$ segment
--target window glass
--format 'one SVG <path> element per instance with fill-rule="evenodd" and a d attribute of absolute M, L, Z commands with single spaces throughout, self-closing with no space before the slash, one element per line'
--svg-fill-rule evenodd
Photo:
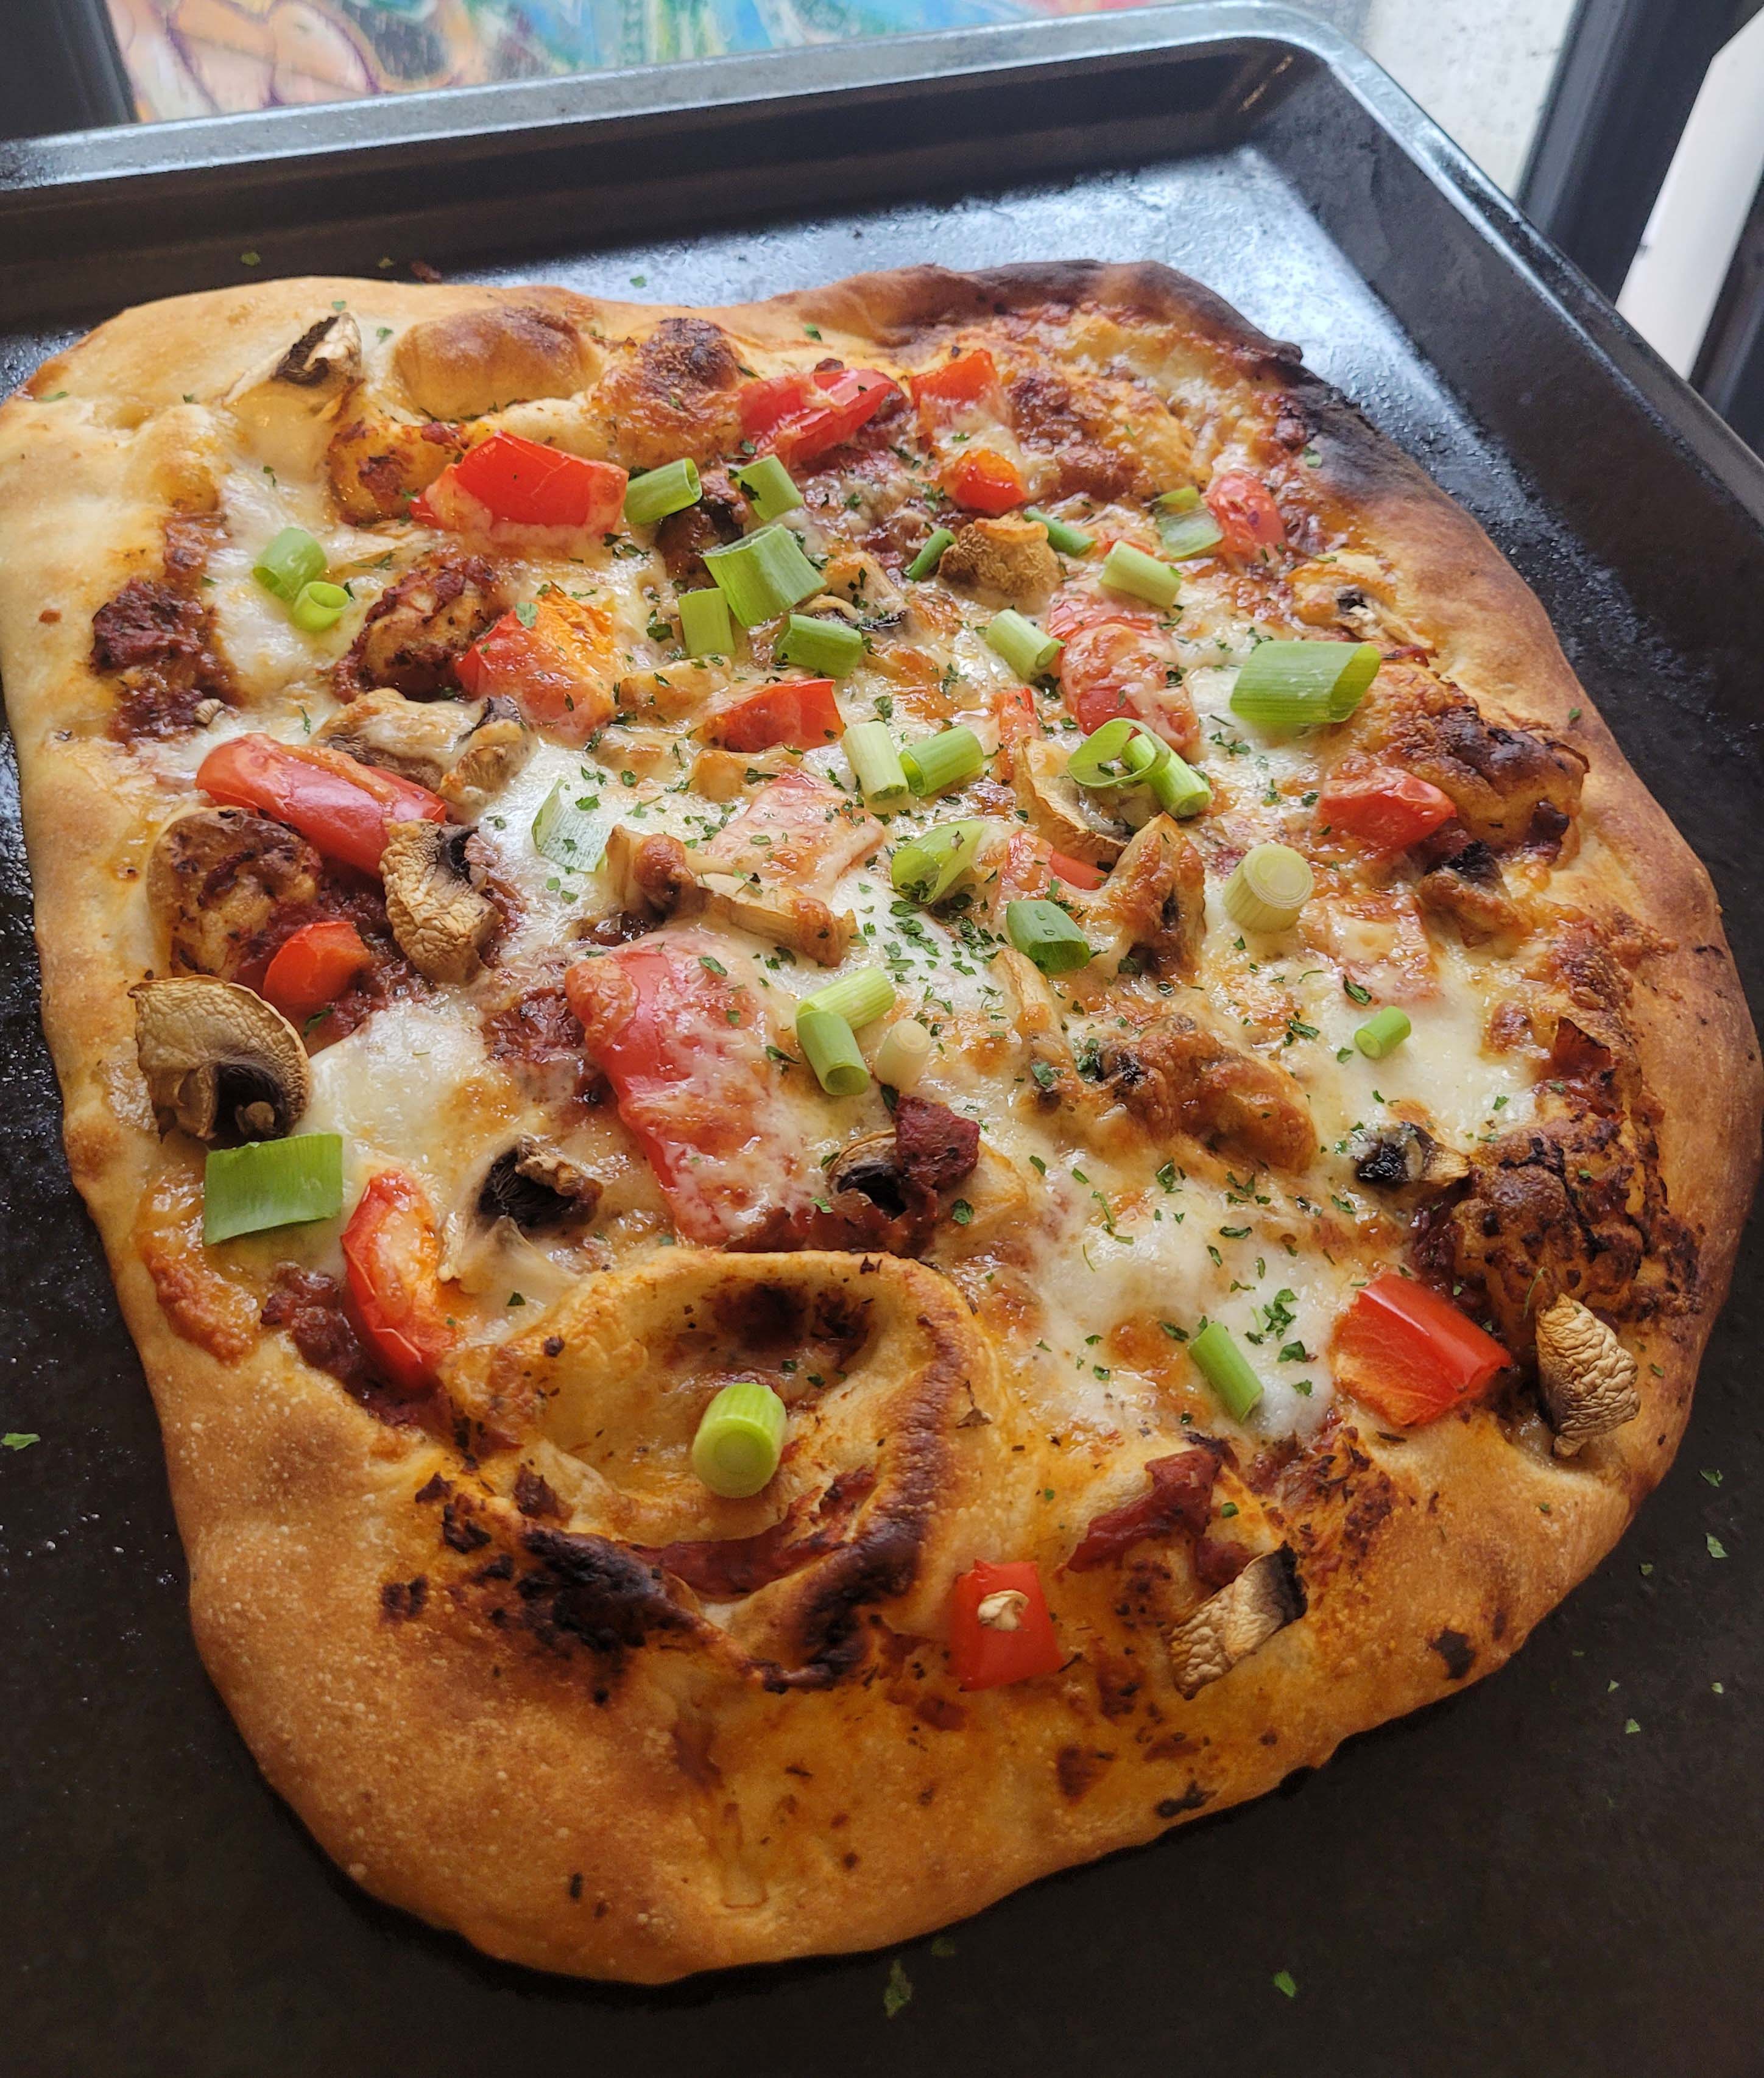
<path fill-rule="evenodd" d="M 1111 0 L 107 0 L 142 118 L 150 120 L 571 73 L 882 34 L 1093 11 Z M 1503 186 L 1516 185 L 1574 0 L 1315 0 L 1308 10 L 1361 41 Z"/>

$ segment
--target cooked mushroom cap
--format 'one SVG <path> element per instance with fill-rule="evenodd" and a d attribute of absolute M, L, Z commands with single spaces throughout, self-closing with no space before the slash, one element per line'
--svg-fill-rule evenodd
<path fill-rule="evenodd" d="M 1354 1162 L 1356 1179 L 1371 1187 L 1396 1189 L 1423 1183 L 1438 1189 L 1462 1180 L 1469 1170 L 1466 1158 L 1410 1120 L 1397 1120 L 1360 1131 L 1351 1141 L 1348 1151 Z"/>
<path fill-rule="evenodd" d="M 425 820 L 391 824 L 381 863 L 389 923 L 399 947 L 423 974 L 437 982 L 464 983 L 479 973 L 481 951 L 498 924 L 496 908 L 471 883 L 462 850 L 467 831 Z"/>
<path fill-rule="evenodd" d="M 523 769 L 531 755 L 535 738 L 511 702 L 493 697 L 475 703 L 413 701 L 391 687 L 375 687 L 341 708 L 320 731 L 322 739 L 365 763 L 398 773 L 438 792 L 463 819 L 470 820 Z"/>
<path fill-rule="evenodd" d="M 1114 966 L 1128 952 L 1143 951 L 1154 972 L 1160 976 L 1193 974 L 1205 931 L 1206 887 L 1204 863 L 1195 845 L 1175 820 L 1160 812 L 1136 832 L 1116 862 L 1103 889 L 1096 895 L 1090 915 L 1098 921 L 1114 926 L 1114 943 L 1098 951 L 1097 958 Z"/>
<path fill-rule="evenodd" d="M 827 1179 L 833 1195 L 851 1190 L 869 1200 L 887 1219 L 900 1219 L 908 1212 L 908 1189 L 899 1166 L 896 1137 L 892 1129 L 860 1136 L 842 1150 L 828 1168 Z"/>
<path fill-rule="evenodd" d="M 1066 774 L 1068 753 L 1051 740 L 1036 738 L 1026 741 L 1016 757 L 1018 796 L 1035 830 L 1067 856 L 1101 866 L 1111 866 L 1122 853 L 1130 836 L 1126 826 L 1101 813 Z"/>
<path fill-rule="evenodd" d="M 858 618 L 863 623 L 876 624 L 891 620 L 900 614 L 905 602 L 902 592 L 876 558 L 863 550 L 851 549 L 837 553 L 830 557 L 823 571 L 823 599 L 832 598 L 856 609 Z M 812 613 L 816 610 L 813 601 L 801 611 Z"/>
<path fill-rule="evenodd" d="M 341 391 L 360 378 L 362 343 L 355 317 L 345 311 L 329 313 L 315 322 L 283 354 L 274 369 L 273 380 L 304 388 Z"/>
<path fill-rule="evenodd" d="M 1011 515 L 975 520 L 964 527 L 943 555 L 937 573 L 942 579 L 1033 609 L 1043 602 L 1061 580 L 1060 564 L 1047 541 L 1046 528 L 1039 523 Z"/>
<path fill-rule="evenodd" d="M 700 876 L 706 918 L 755 933 L 777 945 L 826 966 L 837 966 L 845 957 L 856 932 L 856 918 L 852 912 L 835 912 L 821 899 L 792 890 L 758 886 L 738 875 L 710 871 Z"/>
<path fill-rule="evenodd" d="M 356 322 L 348 313 L 328 312 L 285 348 L 242 378 L 227 396 L 226 403 L 257 454 L 272 468 L 314 471 L 342 401 L 360 378 L 361 340 Z"/>
<path fill-rule="evenodd" d="M 1558 1297 L 1537 1319 L 1536 1333 L 1540 1386 L 1545 1412 L 1557 1433 L 1554 1451 L 1563 1457 L 1574 1454 L 1586 1442 L 1634 1419 L 1641 1411 L 1637 1362 L 1622 1346 L 1613 1330 L 1581 1303 L 1565 1295 Z"/>
<path fill-rule="evenodd" d="M 163 1130 L 175 1125 L 211 1145 L 284 1137 L 302 1117 L 310 1099 L 310 1071 L 301 1039 L 286 1019 L 255 992 L 236 984 L 206 976 L 148 980 L 134 989 L 138 1059 Z"/>
<path fill-rule="evenodd" d="M 1252 1560 L 1233 1581 L 1214 1594 L 1169 1633 L 1167 1641 L 1173 1678 L 1181 1692 L 1189 1699 L 1306 1612 L 1306 1600 L 1290 1549 L 1284 1546 Z"/>
<path fill-rule="evenodd" d="M 1085 1093 L 1065 1031 L 1060 1003 L 1046 977 L 1022 954 L 1007 946 L 994 954 L 989 970 L 1004 997 L 1009 1016 L 1022 1043 L 1030 1078 L 1029 1095 L 1043 1110 L 1080 1104 Z"/>
<path fill-rule="evenodd" d="M 480 1187 L 476 1205 L 479 1215 L 487 1220 L 509 1219 L 525 1233 L 558 1226 L 568 1221 L 591 1218 L 598 1205 L 604 1187 L 599 1180 L 536 1136 L 525 1135 L 493 1161 Z"/>

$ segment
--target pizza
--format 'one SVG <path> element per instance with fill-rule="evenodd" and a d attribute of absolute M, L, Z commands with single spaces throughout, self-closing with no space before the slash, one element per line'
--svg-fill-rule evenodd
<path fill-rule="evenodd" d="M 0 634 L 68 1149 L 158 1404 L 203 1659 L 266 1777 L 356 1883 L 501 1958 L 630 1980 L 902 1939 L 1023 1884 L 1260 1793 L 1369 1728 L 1491 1672 L 1611 1546 L 1674 1455 L 1758 1161 L 1759 1061 L 1709 883 L 1577 686 L 1538 604 L 1479 528 L 1282 345 L 1162 266 L 1070 264 L 878 273 L 741 308 L 689 312 L 530 289 L 300 278 L 127 311 L 48 364 L 0 411 Z"/>

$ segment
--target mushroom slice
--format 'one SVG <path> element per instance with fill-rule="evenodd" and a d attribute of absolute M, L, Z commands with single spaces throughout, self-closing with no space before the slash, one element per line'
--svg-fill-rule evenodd
<path fill-rule="evenodd" d="M 544 1230 L 593 1216 L 604 1188 L 598 1179 L 537 1137 L 525 1134 L 492 1162 L 479 1192 L 476 1208 L 480 1216 L 489 1220 L 508 1219 L 524 1233 Z"/>
<path fill-rule="evenodd" d="M 464 983 L 479 971 L 481 951 L 499 923 L 498 910 L 472 883 L 464 849 L 470 831 L 424 820 L 391 824 L 381 863 L 388 919 L 397 944 L 421 973 L 436 982 Z"/>
<path fill-rule="evenodd" d="M 746 930 L 826 967 L 837 966 L 844 958 L 856 932 L 856 918 L 851 912 L 835 912 L 821 898 L 790 890 L 761 886 L 742 876 L 710 871 L 700 876 L 704 916 L 712 920 Z"/>
<path fill-rule="evenodd" d="M 1030 1097 L 1044 1110 L 1077 1104 L 1085 1094 L 1064 1029 L 1060 1004 L 1046 978 L 1033 963 L 1012 947 L 995 953 L 989 970 L 1005 997 L 1008 1014 L 1022 1043 L 1030 1079 Z"/>
<path fill-rule="evenodd" d="M 1395 1189 L 1420 1184 L 1440 1190 L 1461 1181 L 1469 1173 L 1468 1158 L 1410 1120 L 1395 1120 L 1377 1127 L 1362 1129 L 1349 1144 L 1356 1181 L 1376 1187 Z"/>
<path fill-rule="evenodd" d="M 700 895 L 685 845 L 680 840 L 663 832 L 640 833 L 623 824 L 616 824 L 608 833 L 600 867 L 617 911 L 632 916 L 663 920 L 679 912 L 695 913 L 700 903 Z"/>
<path fill-rule="evenodd" d="M 1160 812 L 1139 830 L 1118 859 L 1105 887 L 1094 898 L 1089 917 L 1114 926 L 1115 942 L 1101 957 L 1117 966 L 1127 953 L 1143 949 L 1156 975 L 1193 976 L 1205 929 L 1205 868 L 1198 848 L 1171 817 Z"/>
<path fill-rule="evenodd" d="M 959 532 L 939 562 L 938 575 L 944 582 L 964 585 L 979 594 L 1034 611 L 1044 603 L 1061 580 L 1060 564 L 1048 543 L 1045 526 L 1016 515 L 972 520 Z"/>
<path fill-rule="evenodd" d="M 1066 772 L 1067 756 L 1057 743 L 1045 738 L 1032 738 L 1024 742 L 1015 755 L 1015 774 L 1019 802 L 1038 832 L 1067 856 L 1101 866 L 1112 866 L 1121 856 L 1131 835 L 1126 826 L 1100 814 Z"/>
<path fill-rule="evenodd" d="M 472 820 L 525 767 L 536 741 L 511 701 L 495 697 L 476 703 L 413 701 L 391 687 L 378 687 L 364 693 L 332 716 L 320 732 L 322 739 L 364 763 L 395 772 L 437 791 L 463 820 Z"/>
<path fill-rule="evenodd" d="M 1536 1334 L 1540 1387 L 1546 1415 L 1556 1433 L 1554 1452 L 1563 1458 L 1576 1454 L 1584 1443 L 1637 1417 L 1641 1408 L 1637 1359 L 1623 1347 L 1614 1331 L 1580 1302 L 1564 1295 L 1557 1297 L 1536 1321 Z"/>
<path fill-rule="evenodd" d="M 1277 1632 L 1306 1613 L 1306 1599 L 1290 1547 L 1285 1546 L 1254 1558 L 1234 1580 L 1211 1596 L 1167 1635 L 1173 1676 L 1182 1696 L 1190 1699 L 1262 1646 Z"/>
<path fill-rule="evenodd" d="M 303 1114 L 310 1099 L 311 1078 L 304 1047 L 291 1023 L 253 990 L 211 977 L 174 977 L 146 981 L 134 988 L 138 1059 L 162 1131 L 176 1125 L 209 1145 L 285 1137 Z"/>
<path fill-rule="evenodd" d="M 360 378 L 362 345 L 357 323 L 349 312 L 328 312 L 275 357 L 245 375 L 224 399 L 253 450 L 272 466 L 315 472 L 341 401 Z"/>
<path fill-rule="evenodd" d="M 906 602 L 901 590 L 876 558 L 863 550 L 849 549 L 837 553 L 829 559 L 823 572 L 823 592 L 800 611 L 813 613 L 821 603 L 838 601 L 855 609 L 859 621 L 865 625 L 890 622 L 900 615 Z"/>

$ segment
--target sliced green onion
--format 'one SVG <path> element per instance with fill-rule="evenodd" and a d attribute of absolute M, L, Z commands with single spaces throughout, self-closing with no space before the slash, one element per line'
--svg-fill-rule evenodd
<path fill-rule="evenodd" d="M 1311 869 L 1302 853 L 1285 845 L 1266 843 L 1254 846 L 1239 862 L 1223 890 L 1223 902 L 1230 918 L 1242 928 L 1260 933 L 1277 933 L 1290 928 L 1314 888 Z"/>
<path fill-rule="evenodd" d="M 843 1019 L 855 1031 L 875 1020 L 893 1005 L 897 994 L 893 983 L 880 967 L 870 967 L 833 983 L 802 999 L 801 1008 L 812 1012 L 830 1013 Z"/>
<path fill-rule="evenodd" d="M 923 904 L 931 904 L 942 899 L 976 861 L 988 828 L 984 820 L 970 818 L 944 822 L 897 848 L 891 858 L 891 883 L 896 891 Z"/>
<path fill-rule="evenodd" d="M 350 594 L 341 586 L 323 580 L 311 580 L 303 586 L 290 607 L 290 617 L 295 626 L 309 633 L 321 633 L 336 625 L 351 602 Z"/>
<path fill-rule="evenodd" d="M 775 1475 L 780 1463 L 787 1425 L 787 1410 L 776 1392 L 757 1381 L 743 1379 L 725 1387 L 716 1395 L 701 1417 L 690 1452 L 692 1472 L 712 1492 L 724 1498 L 746 1499 L 759 1493 Z"/>
<path fill-rule="evenodd" d="M 689 656 L 698 658 L 710 655 L 727 656 L 733 653 L 734 638 L 728 603 L 721 590 L 713 586 L 680 593 L 677 598 L 683 641 Z"/>
<path fill-rule="evenodd" d="M 739 542 L 704 552 L 704 559 L 716 585 L 724 595 L 736 620 L 751 628 L 782 614 L 821 588 L 821 574 L 807 557 L 795 534 L 780 524 L 765 526 Z"/>
<path fill-rule="evenodd" d="M 1101 568 L 1101 581 L 1105 586 L 1139 599 L 1162 610 L 1174 603 L 1181 582 L 1177 573 L 1168 565 L 1123 541 L 1117 541 L 1111 548 Z"/>
<path fill-rule="evenodd" d="M 1059 904 L 1047 899 L 1012 900 L 1005 904 L 1005 927 L 1013 946 L 1047 974 L 1073 971 L 1089 963 L 1094 950 L 1075 922 Z"/>
<path fill-rule="evenodd" d="M 1173 751 L 1149 773 L 1146 781 L 1161 808 L 1175 818 L 1185 819 L 1199 813 L 1211 803 L 1211 790 L 1209 780 Z"/>
<path fill-rule="evenodd" d="M 336 1133 L 311 1133 L 289 1138 L 250 1142 L 233 1150 L 211 1150 L 205 1162 L 203 1239 L 207 1246 L 246 1233 L 338 1216 L 343 1207 L 342 1138 Z"/>
<path fill-rule="evenodd" d="M 1064 645 L 1014 609 L 1006 609 L 993 617 L 984 631 L 987 642 L 1026 682 L 1049 670 Z"/>
<path fill-rule="evenodd" d="M 734 480 L 744 490 L 762 522 L 773 521 L 803 503 L 802 495 L 783 463 L 775 455 L 764 455 L 732 471 Z"/>
<path fill-rule="evenodd" d="M 1065 773 L 1075 783 L 1094 791 L 1110 790 L 1143 783 L 1148 773 L 1170 753 L 1142 722 L 1131 716 L 1119 716 L 1103 724 L 1078 745 L 1068 760 Z"/>
<path fill-rule="evenodd" d="M 1159 511 L 1157 526 L 1166 556 L 1178 561 L 1207 553 L 1223 539 L 1223 531 L 1194 486 L 1185 486 L 1160 496 L 1154 503 Z"/>
<path fill-rule="evenodd" d="M 306 584 L 324 575 L 328 559 L 322 546 L 311 534 L 296 527 L 283 528 L 265 547 L 252 568 L 256 582 L 278 597 L 292 603 Z"/>
<path fill-rule="evenodd" d="M 696 463 L 688 457 L 629 478 L 623 510 L 627 522 L 633 525 L 653 525 L 670 515 L 688 508 L 700 501 L 702 486 Z"/>
<path fill-rule="evenodd" d="M 889 1027 L 875 1054 L 874 1068 L 877 1080 L 903 1092 L 912 1090 L 922 1078 L 932 1046 L 930 1034 L 922 1022 L 905 1017 Z"/>
<path fill-rule="evenodd" d="M 796 1038 L 823 1090 L 831 1095 L 844 1097 L 861 1094 L 868 1086 L 870 1078 L 849 1022 L 834 1012 L 816 1010 L 805 1004 L 799 1007 L 795 1022 Z"/>
<path fill-rule="evenodd" d="M 1408 1016 L 1399 1008 L 1386 1006 L 1354 1031 L 1354 1045 L 1362 1054 L 1371 1059 L 1382 1061 L 1410 1036 L 1413 1027 Z"/>
<path fill-rule="evenodd" d="M 936 570 L 943 554 L 955 540 L 955 533 L 947 528 L 938 528 L 931 533 L 906 569 L 905 574 L 910 580 L 921 581 L 929 577 Z"/>
<path fill-rule="evenodd" d="M 861 631 L 838 619 L 818 619 L 792 613 L 774 653 L 778 661 L 803 668 L 821 675 L 838 678 L 848 675 L 862 659 L 867 645 Z"/>
<path fill-rule="evenodd" d="M 911 794 L 894 741 L 886 724 L 879 720 L 855 724 L 845 732 L 842 745 L 867 807 L 887 814 L 906 806 Z"/>
<path fill-rule="evenodd" d="M 1209 1322 L 1189 1344 L 1191 1355 L 1228 1413 L 1236 1420 L 1244 1421 L 1262 1398 L 1264 1387 L 1227 1329 L 1217 1322 Z"/>
<path fill-rule="evenodd" d="M 536 850 L 571 871 L 588 872 L 598 865 L 605 850 L 608 817 L 584 810 L 576 802 L 583 782 L 578 778 L 563 778 L 555 784 L 535 815 L 530 834 Z"/>
<path fill-rule="evenodd" d="M 1040 524 L 1046 528 L 1050 545 L 1060 552 L 1075 556 L 1084 556 L 1094 546 L 1094 536 L 1034 507 L 1025 507 L 1022 516 L 1029 520 Z"/>
<path fill-rule="evenodd" d="M 1344 721 L 1354 711 L 1379 669 L 1381 659 L 1377 646 L 1369 643 L 1355 645 L 1323 640 L 1267 641 L 1252 651 L 1239 671 L 1229 701 L 1233 711 L 1255 725 L 1271 731 L 1288 732 Z"/>
<path fill-rule="evenodd" d="M 957 726 L 901 749 L 901 761 L 913 795 L 923 798 L 938 794 L 977 776 L 985 768 L 985 754 L 976 735 L 966 726 Z"/>

